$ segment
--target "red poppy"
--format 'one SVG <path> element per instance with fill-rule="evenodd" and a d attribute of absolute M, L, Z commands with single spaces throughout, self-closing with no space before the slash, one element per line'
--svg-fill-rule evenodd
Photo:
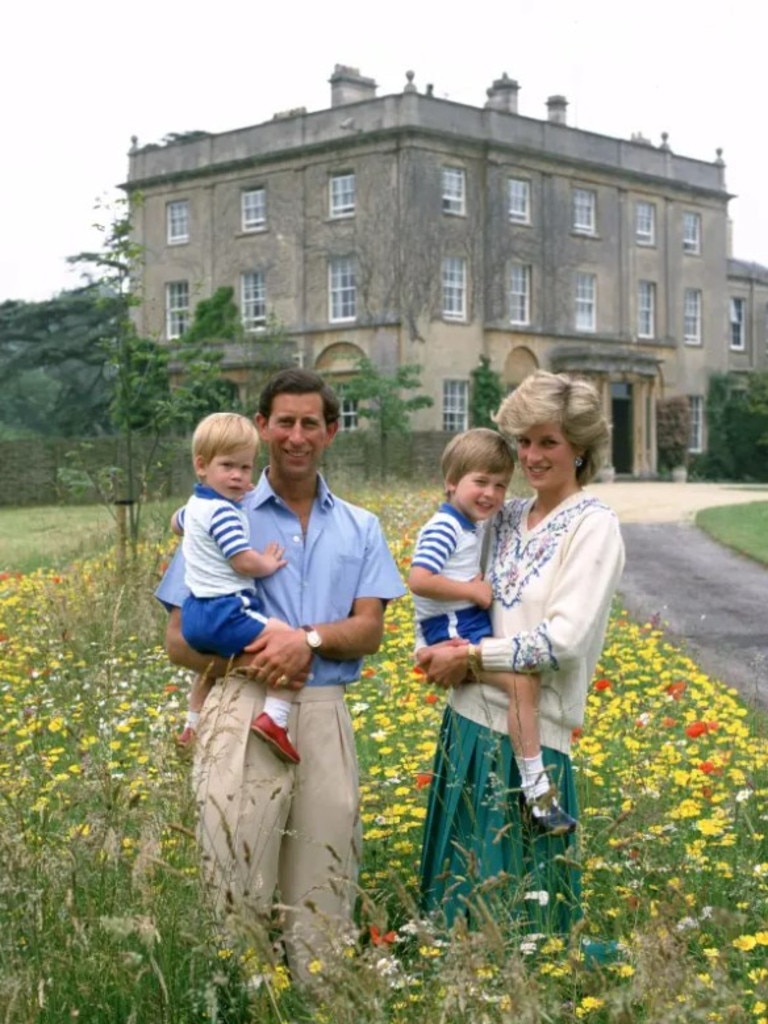
<path fill-rule="evenodd" d="M 709 724 L 703 721 L 697 721 L 687 726 L 684 733 L 691 738 L 697 738 L 706 734 L 709 730 Z"/>
<path fill-rule="evenodd" d="M 665 716 L 662 720 L 662 725 L 667 728 L 674 728 L 677 724 L 677 720 L 669 716 Z"/>
<path fill-rule="evenodd" d="M 425 695 L 425 702 L 432 705 L 436 704 L 439 700 L 439 695 L 432 693 Z"/>
<path fill-rule="evenodd" d="M 418 666 L 414 666 L 412 670 L 415 675 L 422 677 L 426 675 L 425 671 L 422 667 L 417 665 Z"/>
<path fill-rule="evenodd" d="M 380 930 L 376 925 L 370 925 L 369 930 L 372 943 L 378 946 L 392 944 L 396 939 L 396 931 L 390 931 L 382 934 Z"/>
<path fill-rule="evenodd" d="M 571 737 L 573 741 L 579 740 L 583 734 L 583 729 L 580 727 L 576 727 L 572 729 Z"/>
<path fill-rule="evenodd" d="M 679 700 L 681 698 L 687 687 L 687 682 L 679 680 L 669 684 L 666 688 L 665 692 L 675 700 Z"/>
<path fill-rule="evenodd" d="M 612 688 L 611 684 L 609 680 L 603 678 L 596 681 L 594 685 L 594 688 L 599 691 L 608 690 Z"/>
<path fill-rule="evenodd" d="M 361 677 L 368 678 L 374 677 L 376 673 L 375 669 L 371 667 L 364 668 L 361 673 Z"/>
<path fill-rule="evenodd" d="M 717 766 L 713 762 L 709 761 L 705 761 L 698 766 L 700 771 L 706 774 L 712 774 L 718 772 Z"/>
<path fill-rule="evenodd" d="M 417 773 L 415 784 L 417 791 L 427 787 L 431 784 L 433 777 L 433 773 L 429 772 Z"/>

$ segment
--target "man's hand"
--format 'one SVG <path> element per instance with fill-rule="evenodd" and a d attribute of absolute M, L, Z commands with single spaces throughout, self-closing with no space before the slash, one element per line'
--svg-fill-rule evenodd
<path fill-rule="evenodd" d="M 306 632 L 302 629 L 291 628 L 278 620 L 270 619 L 268 626 L 254 641 L 245 648 L 244 654 L 249 656 L 247 667 L 250 674 L 270 687 L 287 687 L 293 689 L 300 689 L 306 681 L 310 669 L 312 654 L 306 640 Z"/>

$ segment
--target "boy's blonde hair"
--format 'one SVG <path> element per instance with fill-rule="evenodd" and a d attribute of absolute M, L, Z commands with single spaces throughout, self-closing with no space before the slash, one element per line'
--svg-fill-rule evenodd
<path fill-rule="evenodd" d="M 473 428 L 454 437 L 445 448 L 441 460 L 441 468 L 444 481 L 455 484 L 467 474 L 473 472 L 480 472 L 502 474 L 511 476 L 514 468 L 514 460 L 513 453 L 504 437 L 496 431 L 486 428 Z"/>
<path fill-rule="evenodd" d="M 494 419 L 500 430 L 511 443 L 535 426 L 550 422 L 558 424 L 566 440 L 575 448 L 583 452 L 581 465 L 576 468 L 576 479 L 582 486 L 592 480 L 605 461 L 609 451 L 611 438 L 610 427 L 604 414 L 599 392 L 589 381 L 564 374 L 556 374 L 538 369 L 528 376 L 502 403 Z"/>
<path fill-rule="evenodd" d="M 193 458 L 200 458 L 206 465 L 216 456 L 230 454 L 238 449 L 253 447 L 254 455 L 258 452 L 260 440 L 257 428 L 251 420 L 244 416 L 234 413 L 221 412 L 211 414 L 199 422 L 192 437 L 192 450 Z"/>

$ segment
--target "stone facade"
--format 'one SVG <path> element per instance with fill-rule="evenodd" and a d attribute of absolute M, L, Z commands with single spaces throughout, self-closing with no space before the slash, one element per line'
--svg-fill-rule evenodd
<path fill-rule="evenodd" d="M 706 446 L 703 406 L 709 373 L 765 368 L 768 270 L 728 259 L 728 200 L 721 155 L 708 162 L 676 155 L 664 136 L 658 147 L 641 138 L 618 140 L 568 126 L 566 98 L 552 96 L 541 120 L 518 114 L 518 84 L 504 75 L 492 84 L 484 108 L 463 105 L 417 91 L 410 72 L 403 93 L 376 98 L 375 82 L 339 65 L 331 78 L 331 107 L 317 112 L 287 111 L 260 125 L 216 135 L 201 133 L 131 150 L 126 188 L 134 203 L 135 238 L 145 249 L 138 328 L 150 337 L 171 337 L 190 316 L 197 301 L 230 284 L 257 333 L 265 310 L 280 319 L 295 345 L 294 359 L 343 383 L 361 353 L 383 366 L 417 362 L 434 405 L 413 417 L 417 430 L 458 430 L 467 425 L 470 374 L 484 354 L 510 389 L 535 367 L 584 373 L 599 383 L 613 428 L 616 472 L 645 477 L 656 473 L 655 400 L 673 392 L 689 395 L 699 428 L 693 448 Z M 733 316 L 744 316 L 744 347 L 733 345 Z M 231 357 L 228 372 L 238 380 L 237 359 Z"/>

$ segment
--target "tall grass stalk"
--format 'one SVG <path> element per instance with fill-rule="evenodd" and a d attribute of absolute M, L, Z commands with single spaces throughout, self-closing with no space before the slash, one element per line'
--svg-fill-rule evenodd
<path fill-rule="evenodd" d="M 348 696 L 360 751 L 365 839 L 356 935 L 331 962 L 316 963 L 317 992 L 312 997 L 293 989 L 270 920 L 257 932 L 219 926 L 200 891 L 189 763 L 179 757 L 172 740 L 183 714 L 188 679 L 168 663 L 161 646 L 165 616 L 151 595 L 169 554 L 162 529 L 121 574 L 113 555 L 80 562 L 69 570 L 0 578 L 0 921 L 0 1020 L 5 1024 L 127 1024 L 341 1023 L 456 1024 L 483 1022 L 768 1022 L 768 934 L 764 913 L 768 898 L 768 747 L 765 728 L 723 684 L 709 678 L 649 624 L 632 623 L 617 608 L 589 705 L 589 721 L 574 747 L 582 805 L 580 860 L 584 892 L 584 918 L 574 936 L 525 935 L 506 908 L 531 894 L 505 889 L 503 907 L 490 887 L 479 894 L 489 913 L 451 931 L 418 913 L 415 874 L 442 696 L 430 692 L 412 667 L 411 602 L 396 602 L 389 610 L 385 645 Z M 440 495 L 388 492 L 348 495 L 379 510 L 404 573 L 416 529 Z M 585 938 L 618 940 L 625 951 L 618 963 L 594 967 L 583 956 Z"/>

